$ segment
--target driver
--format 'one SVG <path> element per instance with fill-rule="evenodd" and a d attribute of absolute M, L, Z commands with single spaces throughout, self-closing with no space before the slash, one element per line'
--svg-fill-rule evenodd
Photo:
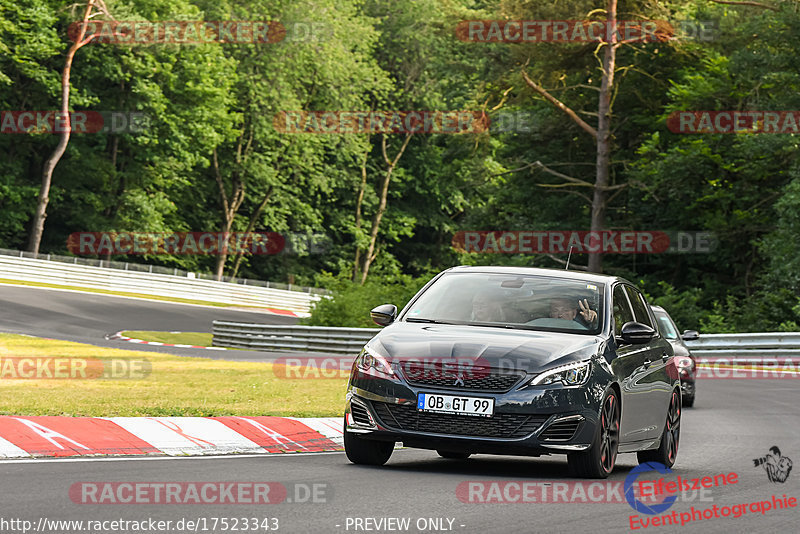
<path fill-rule="evenodd" d="M 587 299 L 579 300 L 575 300 L 567 298 L 555 298 L 550 300 L 550 317 L 558 319 L 574 320 L 591 329 L 595 326 L 598 318 L 597 312 L 591 309 Z"/>

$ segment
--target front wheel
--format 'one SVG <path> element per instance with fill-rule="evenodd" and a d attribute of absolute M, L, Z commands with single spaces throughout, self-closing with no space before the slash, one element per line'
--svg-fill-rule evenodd
<path fill-rule="evenodd" d="M 354 433 L 348 432 L 345 424 L 344 435 L 344 445 L 347 458 L 355 464 L 381 466 L 389 460 L 394 448 L 394 443 L 392 442 L 367 440 L 359 437 Z"/>
<path fill-rule="evenodd" d="M 654 462 L 660 463 L 667 467 L 673 467 L 677 456 L 680 434 L 681 408 L 681 395 L 676 389 L 672 394 L 668 411 L 666 423 L 663 430 L 659 447 L 657 449 L 637 452 L 637 456 L 639 463 Z"/>
<path fill-rule="evenodd" d="M 598 424 L 593 444 L 588 450 L 575 452 L 568 455 L 568 464 L 571 472 L 575 475 L 582 478 L 606 478 L 610 475 L 614 468 L 619 443 L 620 411 L 619 400 L 616 393 L 613 389 L 609 389 L 604 396 Z"/>

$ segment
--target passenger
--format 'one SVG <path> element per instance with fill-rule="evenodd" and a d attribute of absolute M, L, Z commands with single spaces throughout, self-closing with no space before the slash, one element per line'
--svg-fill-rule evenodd
<path fill-rule="evenodd" d="M 502 297 L 491 290 L 485 290 L 480 291 L 473 297 L 472 304 L 472 311 L 470 320 L 481 322 L 506 322 L 507 318 L 502 306 Z"/>

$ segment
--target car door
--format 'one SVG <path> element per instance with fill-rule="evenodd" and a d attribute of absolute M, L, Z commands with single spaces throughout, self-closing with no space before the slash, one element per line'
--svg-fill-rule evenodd
<path fill-rule="evenodd" d="M 671 392 L 670 378 L 667 366 L 673 364 L 669 361 L 673 354 L 672 346 L 658 331 L 656 320 L 649 305 L 641 292 L 633 286 L 626 285 L 625 289 L 632 307 L 636 321 L 651 327 L 656 331 L 656 335 L 649 343 L 641 345 L 647 355 L 643 363 L 643 367 L 637 374 L 636 378 L 637 388 L 642 391 L 640 403 L 643 433 L 643 438 L 659 438 L 666 420 L 666 413 Z"/>
<path fill-rule="evenodd" d="M 617 356 L 611 363 L 612 370 L 619 381 L 622 392 L 622 408 L 620 426 L 621 441 L 627 442 L 645 439 L 646 428 L 649 424 L 648 419 L 642 415 L 642 404 L 645 400 L 647 392 L 644 385 L 640 381 L 645 371 L 644 364 L 650 354 L 647 345 L 624 344 L 621 340 L 621 330 L 623 325 L 636 319 L 623 283 L 619 283 L 612 290 L 612 308 L 614 332 L 617 348 Z"/>

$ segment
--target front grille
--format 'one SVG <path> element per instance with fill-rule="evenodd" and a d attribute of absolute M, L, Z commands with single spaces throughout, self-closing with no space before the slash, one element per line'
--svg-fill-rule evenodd
<path fill-rule="evenodd" d="M 366 409 L 359 404 L 355 403 L 351 403 L 351 414 L 354 421 L 359 424 L 370 426 L 372 426 L 369 416 Z"/>
<path fill-rule="evenodd" d="M 541 435 L 540 438 L 544 440 L 549 440 L 566 441 L 571 439 L 575 434 L 581 422 L 580 420 L 570 420 L 568 421 L 563 421 L 554 423 L 547 428 Z"/>
<path fill-rule="evenodd" d="M 462 391 L 478 391 L 504 393 L 508 391 L 522 379 L 526 376 L 525 373 L 509 370 L 494 369 L 487 367 L 463 367 L 451 369 L 440 364 L 432 364 L 424 362 L 414 362 L 400 365 L 404 376 L 409 385 L 423 387 L 444 388 Z"/>
<path fill-rule="evenodd" d="M 496 414 L 490 418 L 463 415 L 422 412 L 418 412 L 416 405 L 406 405 L 372 402 L 376 414 L 384 426 L 401 430 L 465 436 L 504 438 L 521 438 L 533 433 L 549 416 L 543 415 L 507 414 Z"/>

